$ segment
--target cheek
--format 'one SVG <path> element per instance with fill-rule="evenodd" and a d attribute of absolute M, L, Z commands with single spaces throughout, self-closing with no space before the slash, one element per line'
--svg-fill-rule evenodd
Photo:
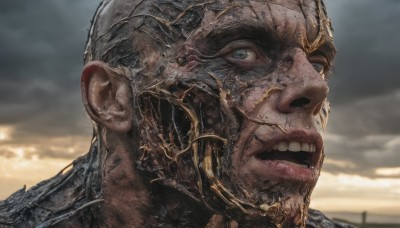
<path fill-rule="evenodd" d="M 255 108 L 256 104 L 260 102 L 260 98 L 262 98 L 266 90 L 260 87 L 256 87 L 248 90 L 243 93 L 242 94 L 242 105 L 243 109 L 247 111 L 251 111 Z"/>
<path fill-rule="evenodd" d="M 272 123 L 279 119 L 279 114 L 276 110 L 276 103 L 278 98 L 278 94 L 283 90 L 278 87 L 274 85 L 267 85 L 265 86 L 255 87 L 249 90 L 242 94 L 242 100 L 241 104 L 242 112 L 245 113 L 248 118 L 247 119 L 251 118 L 259 122 Z"/>
<path fill-rule="evenodd" d="M 325 131 L 328 122 L 330 111 L 330 105 L 328 101 L 326 100 L 325 100 L 322 105 L 320 113 L 318 115 L 319 119 L 318 121 L 320 124 L 323 131 Z"/>

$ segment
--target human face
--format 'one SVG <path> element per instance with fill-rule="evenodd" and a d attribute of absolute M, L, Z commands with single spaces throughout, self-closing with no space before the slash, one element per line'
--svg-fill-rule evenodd
<path fill-rule="evenodd" d="M 219 7 L 205 9 L 200 27 L 187 36 L 187 40 L 178 43 L 173 51 L 168 51 L 170 59 L 163 71 L 162 81 L 155 83 L 146 94 L 171 103 L 174 109 L 158 103 L 156 109 L 148 106 L 146 116 L 159 116 L 154 119 L 163 119 L 163 129 L 173 129 L 162 132 L 165 138 L 157 143 L 144 145 L 140 147 L 166 156 L 178 165 L 173 184 L 177 180 L 191 186 L 196 185 L 206 204 L 216 210 L 228 209 L 226 214 L 239 221 L 266 224 L 266 219 L 276 225 L 304 225 L 310 194 L 318 179 L 323 157 L 323 146 L 322 135 L 328 118 L 329 106 L 326 100 L 328 89 L 326 76 L 332 63 L 335 52 L 328 21 L 320 1 L 275 1 L 262 1 L 236 2 L 223 4 Z M 189 168 L 178 157 L 187 154 L 189 146 L 191 150 L 194 169 Z M 151 133 L 151 129 L 160 129 L 155 122 L 143 136 L 154 134 L 155 139 L 161 134 Z M 161 161 L 148 166 L 160 166 Z M 197 183 L 191 182 L 193 176 L 197 178 Z M 161 143 L 163 148 L 155 147 Z M 172 117 L 172 121 L 164 121 Z M 160 84 L 166 88 L 160 89 Z M 156 160 L 160 157 L 153 155 Z"/>
<path fill-rule="evenodd" d="M 185 44 L 186 58 L 191 60 L 186 66 L 190 72 L 196 72 L 197 80 L 202 80 L 205 74 L 211 75 L 217 82 L 221 104 L 225 104 L 236 118 L 239 125 L 237 135 L 231 135 L 232 142 L 229 172 L 229 178 L 224 177 L 222 182 L 234 192 L 238 192 L 238 199 L 263 207 L 280 206 L 285 217 L 279 223 L 301 225 L 304 221 L 310 194 L 318 179 L 323 158 L 323 145 L 322 134 L 325 128 L 329 111 L 327 100 L 328 88 L 326 76 L 332 63 L 335 52 L 331 37 L 330 28 L 325 18 L 315 16 L 322 7 L 318 2 L 311 1 L 299 8 L 299 1 L 275 1 L 271 3 L 252 1 L 248 4 L 227 6 L 225 11 L 215 12 L 207 10 L 201 26 Z"/>

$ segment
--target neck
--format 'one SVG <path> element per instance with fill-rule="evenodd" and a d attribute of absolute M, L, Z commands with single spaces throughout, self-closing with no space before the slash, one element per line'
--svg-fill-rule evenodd
<path fill-rule="evenodd" d="M 141 176 L 136 168 L 136 163 L 135 152 L 131 148 L 138 148 L 137 145 L 133 145 L 132 140 L 126 136 L 108 134 L 103 136 L 105 144 L 101 150 L 102 178 L 102 184 L 104 203 L 102 216 L 104 225 L 108 227 L 161 227 L 197 227 L 205 227 L 207 223 L 211 218 L 211 214 L 199 205 L 199 204 L 172 187 L 158 186 L 157 184 L 149 185 Z"/>

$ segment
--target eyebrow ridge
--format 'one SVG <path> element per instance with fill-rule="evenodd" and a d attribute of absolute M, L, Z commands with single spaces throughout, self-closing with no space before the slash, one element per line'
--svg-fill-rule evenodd
<path fill-rule="evenodd" d="M 238 33 L 240 30 L 240 34 L 255 33 L 260 34 L 260 33 L 267 36 L 276 36 L 276 32 L 274 32 L 274 30 L 272 26 L 268 25 L 266 26 L 265 24 L 261 25 L 257 23 L 246 21 L 248 22 L 241 22 L 233 21 L 235 22 L 230 22 L 222 25 L 217 28 L 215 28 L 211 31 L 204 37 L 207 39 L 211 39 L 220 38 L 221 36 L 232 35 L 237 35 L 231 33 Z"/>

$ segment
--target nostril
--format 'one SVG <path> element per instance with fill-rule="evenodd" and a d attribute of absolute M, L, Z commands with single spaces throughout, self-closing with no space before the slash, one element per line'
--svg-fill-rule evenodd
<path fill-rule="evenodd" d="M 310 103 L 310 99 L 304 97 L 300 97 L 302 98 L 299 98 L 295 100 L 290 103 L 290 107 L 294 108 L 298 108 L 303 107 Z"/>

